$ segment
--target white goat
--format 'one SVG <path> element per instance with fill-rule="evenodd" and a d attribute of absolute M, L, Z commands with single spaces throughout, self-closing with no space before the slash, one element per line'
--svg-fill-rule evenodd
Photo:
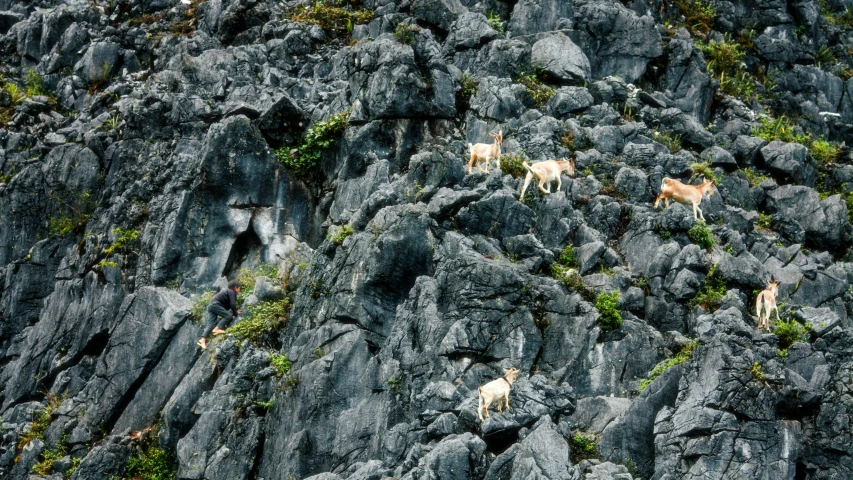
<path fill-rule="evenodd" d="M 661 199 L 664 199 L 666 207 L 668 208 L 670 198 L 680 203 L 693 206 L 694 219 L 701 219 L 704 223 L 705 219 L 699 206 L 699 204 L 704 196 L 713 194 L 714 181 L 706 181 L 701 184 L 696 186 L 683 184 L 677 180 L 668 178 L 664 178 L 661 185 L 661 193 L 658 195 L 654 204 L 656 209 Z"/>
<path fill-rule="evenodd" d="M 761 330 L 763 321 L 764 325 L 768 332 L 770 331 L 769 320 L 771 313 L 775 308 L 776 311 L 777 321 L 780 321 L 776 299 L 778 291 L 779 282 L 768 282 L 768 288 L 759 293 L 756 302 L 756 311 L 758 318 L 758 329 Z M 764 311 L 764 315 L 762 315 L 762 310 Z"/>
<path fill-rule="evenodd" d="M 573 176 L 575 172 L 575 165 L 573 161 L 564 159 L 562 160 L 549 160 L 535 163 L 530 166 L 523 162 L 524 167 L 528 170 L 523 187 L 521 191 L 520 199 L 523 199 L 525 191 L 535 175 L 538 181 L 538 188 L 545 193 L 550 193 L 550 184 L 554 181 L 558 182 L 557 192 L 561 190 L 561 174 L 564 170 L 568 175 Z M 543 184 L 547 187 L 543 189 Z"/>
<path fill-rule="evenodd" d="M 500 168 L 501 146 L 503 138 L 502 135 L 502 129 L 496 134 L 489 133 L 488 135 L 496 141 L 492 144 L 468 144 L 470 152 L 470 159 L 468 163 L 469 174 L 472 174 L 472 167 L 475 161 L 477 162 L 477 167 L 481 172 L 484 171 L 480 165 L 481 162 L 485 162 L 486 168 L 484 173 L 488 173 L 489 164 L 491 160 L 496 160 L 497 168 Z"/>
<path fill-rule="evenodd" d="M 518 376 L 519 370 L 513 368 L 509 369 L 504 369 L 505 376 L 490 382 L 483 386 L 479 387 L 479 400 L 478 415 L 481 422 L 484 421 L 483 412 L 485 412 L 487 418 L 491 418 L 487 409 L 496 398 L 498 402 L 498 411 L 502 413 L 501 402 L 501 398 L 503 398 L 506 410 L 510 410 L 508 399 L 512 384 L 517 380 Z"/>

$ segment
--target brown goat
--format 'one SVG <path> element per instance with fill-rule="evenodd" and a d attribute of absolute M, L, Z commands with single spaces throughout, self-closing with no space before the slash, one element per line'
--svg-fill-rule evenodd
<path fill-rule="evenodd" d="M 705 220 L 699 205 L 703 197 L 713 193 L 714 181 L 706 181 L 701 184 L 696 186 L 683 184 L 677 180 L 668 178 L 664 178 L 661 185 L 661 193 L 658 195 L 654 204 L 656 209 L 661 199 L 664 199 L 666 207 L 668 208 L 670 198 L 680 203 L 693 206 L 694 219 L 700 219 L 704 222 Z"/>

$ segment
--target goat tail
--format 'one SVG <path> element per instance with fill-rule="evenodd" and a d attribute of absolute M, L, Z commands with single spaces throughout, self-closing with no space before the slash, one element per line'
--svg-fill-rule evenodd
<path fill-rule="evenodd" d="M 528 162 L 522 162 L 522 164 L 526 170 L 531 171 L 532 171 L 530 167 L 527 163 Z"/>
<path fill-rule="evenodd" d="M 483 414 L 482 416 L 484 402 L 483 401 L 482 387 L 478 387 L 478 416 L 481 422 L 484 421 Z"/>
<path fill-rule="evenodd" d="M 470 143 L 466 144 L 468 145 L 469 150 L 473 148 L 473 145 Z"/>

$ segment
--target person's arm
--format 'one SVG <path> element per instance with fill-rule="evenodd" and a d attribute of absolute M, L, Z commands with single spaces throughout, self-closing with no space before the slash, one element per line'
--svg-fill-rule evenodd
<path fill-rule="evenodd" d="M 229 295 L 231 302 L 231 310 L 233 314 L 233 315 L 238 316 L 239 312 L 237 308 L 237 293 L 233 290 L 229 290 Z"/>

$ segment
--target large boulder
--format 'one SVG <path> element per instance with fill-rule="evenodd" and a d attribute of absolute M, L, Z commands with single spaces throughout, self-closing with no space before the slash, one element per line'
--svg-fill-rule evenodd
<path fill-rule="evenodd" d="M 531 62 L 543 68 L 546 73 L 560 82 L 571 82 L 584 83 L 590 75 L 590 63 L 583 51 L 571 39 L 560 32 L 546 34 L 532 46 Z"/>
<path fill-rule="evenodd" d="M 760 149 L 760 158 L 765 168 L 783 179 L 790 179 L 798 184 L 813 187 L 817 178 L 817 169 L 814 159 L 810 156 L 807 147 L 798 143 L 786 143 L 775 139 L 767 145 Z"/>
<path fill-rule="evenodd" d="M 520 0 L 513 8 L 508 27 L 509 31 L 513 37 L 517 37 L 556 30 L 563 28 L 571 28 L 573 23 L 574 11 L 573 3 L 559 0 Z"/>

